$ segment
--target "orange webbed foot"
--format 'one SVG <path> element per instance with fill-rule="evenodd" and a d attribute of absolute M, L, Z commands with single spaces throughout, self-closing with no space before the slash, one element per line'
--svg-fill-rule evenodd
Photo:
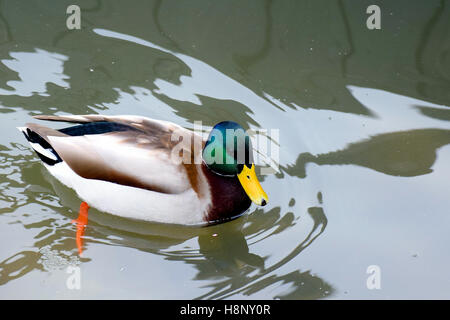
<path fill-rule="evenodd" d="M 88 220 L 88 214 L 89 206 L 86 202 L 82 202 L 80 206 L 79 214 L 78 218 L 71 221 L 72 223 L 76 223 L 77 227 L 76 236 L 76 242 L 79 254 L 81 256 L 83 249 L 82 250 L 83 241 L 82 237 L 84 236 L 85 228 L 87 226 Z"/>

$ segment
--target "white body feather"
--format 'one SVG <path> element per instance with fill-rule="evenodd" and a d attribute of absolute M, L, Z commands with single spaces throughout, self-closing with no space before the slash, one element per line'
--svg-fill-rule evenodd
<path fill-rule="evenodd" d="M 129 174 L 138 174 L 140 178 L 164 186 L 172 192 L 168 193 L 158 192 L 101 180 L 83 178 L 70 168 L 68 164 L 64 161 L 51 165 L 43 164 L 53 176 L 65 185 L 75 190 L 78 195 L 91 206 L 105 212 L 127 218 L 165 223 L 192 225 L 206 225 L 205 216 L 211 203 L 211 197 L 209 187 L 204 176 L 199 176 L 199 187 L 204 197 L 199 198 L 186 179 L 186 173 L 170 163 L 168 155 L 121 144 L 119 149 L 115 147 L 116 141 L 107 135 L 87 135 L 75 137 L 48 137 L 52 144 L 62 144 L 69 150 L 66 152 L 74 152 L 85 157 L 91 155 L 85 150 L 90 148 L 94 150 L 95 155 L 105 160 L 118 171 Z M 34 150 L 49 159 L 56 160 L 55 154 L 36 143 L 29 142 Z M 138 117 L 122 117 L 125 119 L 142 120 Z M 20 131 L 26 133 L 26 127 L 18 127 Z M 168 125 L 170 124 L 160 120 L 161 124 Z M 186 130 L 177 126 L 181 130 Z"/>
<path fill-rule="evenodd" d="M 123 217 L 156 222 L 181 224 L 194 225 L 205 224 L 203 212 L 206 212 L 207 202 L 199 200 L 194 190 L 190 189 L 180 194 L 167 194 L 126 186 L 104 181 L 83 178 L 76 174 L 64 161 L 53 166 L 45 165 L 51 174 L 65 185 L 75 190 L 79 196 L 91 206 L 106 212 Z"/>

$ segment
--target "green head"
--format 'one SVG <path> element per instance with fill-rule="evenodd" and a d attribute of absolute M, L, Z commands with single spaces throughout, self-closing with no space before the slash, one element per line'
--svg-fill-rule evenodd
<path fill-rule="evenodd" d="M 257 178 L 255 173 L 253 159 L 253 151 L 250 137 L 247 133 L 238 123 L 230 121 L 224 121 L 215 125 L 210 134 L 203 150 L 202 156 L 205 163 L 210 170 L 219 175 L 228 176 L 237 176 L 249 198 L 258 205 L 264 205 L 269 201 Z"/>

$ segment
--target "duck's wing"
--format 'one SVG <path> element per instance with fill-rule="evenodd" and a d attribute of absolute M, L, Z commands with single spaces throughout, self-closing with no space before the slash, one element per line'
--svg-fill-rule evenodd
<path fill-rule="evenodd" d="M 179 156 L 181 152 L 186 160 L 190 158 L 193 162 L 195 157 L 201 154 L 202 138 L 196 134 L 173 123 L 135 116 L 118 116 L 85 115 L 81 116 L 35 116 L 35 119 L 79 123 L 79 125 L 63 129 L 57 130 L 34 124 L 27 124 L 28 128 L 35 132 L 48 142 L 67 165 L 75 172 L 83 178 L 101 180 L 166 193 L 180 193 L 192 187 L 192 179 L 185 163 L 180 163 Z"/>

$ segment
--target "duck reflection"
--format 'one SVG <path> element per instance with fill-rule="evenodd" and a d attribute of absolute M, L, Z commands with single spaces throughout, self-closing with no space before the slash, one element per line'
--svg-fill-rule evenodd
<path fill-rule="evenodd" d="M 206 279 L 213 278 L 220 274 L 223 276 L 231 276 L 237 273 L 240 274 L 245 268 L 253 269 L 257 268 L 264 269 L 264 258 L 250 252 L 247 242 L 242 232 L 232 229 L 225 229 L 219 234 L 216 233 L 204 235 L 200 235 L 198 239 L 199 247 L 199 251 L 204 257 L 201 263 L 195 263 L 196 267 L 199 271 L 195 279 Z"/>
<path fill-rule="evenodd" d="M 283 299 L 310 299 L 323 297 L 333 293 L 333 288 L 322 279 L 311 274 L 310 271 L 302 272 L 298 270 L 282 275 L 277 275 L 275 271 L 296 257 L 324 232 L 327 224 L 327 219 L 321 207 L 310 207 L 307 213 L 314 223 L 307 236 L 287 255 L 271 265 L 265 265 L 266 258 L 250 253 L 246 239 L 269 230 L 266 226 L 259 227 L 257 211 L 247 217 L 245 226 L 221 237 L 217 237 L 213 240 L 209 237 L 199 237 L 200 250 L 207 259 L 196 263 L 196 267 L 199 271 L 197 278 L 202 279 L 216 278 L 219 274 L 223 279 L 208 285 L 212 290 L 197 299 L 218 299 L 227 298 L 239 293 L 249 296 L 276 284 L 289 284 L 291 289 L 288 293 L 273 297 Z M 272 226 L 277 226 L 276 230 L 258 241 L 260 241 L 277 233 L 286 228 L 285 221 L 290 219 L 283 218 L 290 217 L 289 213 L 280 218 L 279 207 L 263 214 L 264 218 L 278 216 L 277 222 Z M 235 250 L 238 243 L 239 250 Z"/>
<path fill-rule="evenodd" d="M 283 299 L 311 299 L 325 297 L 334 291 L 330 284 L 310 272 L 297 270 L 284 274 L 277 274 L 277 270 L 284 265 L 292 261 L 296 257 L 324 232 L 327 224 L 327 219 L 322 207 L 309 207 L 306 214 L 313 222 L 312 227 L 304 238 L 285 256 L 269 264 L 267 257 L 252 253 L 252 246 L 287 229 L 295 224 L 292 211 L 282 214 L 280 208 L 275 208 L 267 212 L 259 210 L 228 223 L 202 228 L 195 228 L 179 226 L 171 226 L 147 223 L 144 231 L 140 223 L 140 233 L 134 233 L 130 224 L 98 212 L 94 215 L 104 220 L 97 224 L 90 233 L 90 238 L 113 245 L 128 246 L 147 252 L 163 256 L 168 260 L 182 262 L 195 268 L 197 272 L 193 280 L 211 281 L 204 287 L 209 288 L 208 292 L 197 297 L 197 299 L 221 299 L 240 294 L 251 296 L 270 286 L 277 286 L 290 287 L 286 294 L 272 297 Z M 171 248 L 195 237 L 198 242 L 198 248 L 177 250 Z M 124 224 L 129 231 L 123 232 Z"/>
<path fill-rule="evenodd" d="M 436 150 L 450 143 L 450 130 L 436 129 L 415 129 L 417 130 L 402 131 L 376 135 L 369 139 L 349 144 L 345 149 L 317 155 L 313 155 L 309 153 L 303 153 L 298 156 L 295 165 L 286 167 L 283 171 L 292 176 L 296 176 L 302 178 L 306 177 L 306 163 L 314 163 L 320 165 L 348 165 L 352 164 L 372 169 L 379 172 L 394 176 L 410 177 L 427 174 L 432 172 L 431 168 L 436 160 Z"/>

